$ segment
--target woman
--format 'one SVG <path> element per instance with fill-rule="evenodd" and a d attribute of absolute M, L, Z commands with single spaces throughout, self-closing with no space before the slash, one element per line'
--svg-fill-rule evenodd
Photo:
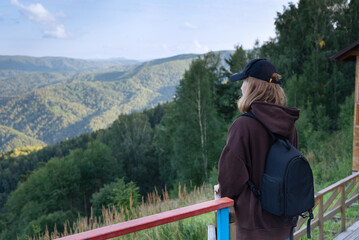
<path fill-rule="evenodd" d="M 241 239 L 249 240 L 264 239 L 283 240 L 289 237 L 291 225 L 284 223 L 285 219 L 281 219 L 277 216 L 273 215 L 262 209 L 260 201 L 250 189 L 247 182 L 250 179 L 260 190 L 261 186 L 261 179 L 264 172 L 266 156 L 269 149 L 272 143 L 272 139 L 264 127 L 257 120 L 244 116 L 240 116 L 234 121 L 228 132 L 226 145 L 223 150 L 219 162 L 218 177 L 219 189 L 216 189 L 222 197 L 228 197 L 235 200 L 234 206 L 236 215 L 236 240 L 243 240 Z M 288 137 L 289 141 L 298 149 L 298 143 L 297 132 L 294 123 L 299 117 L 299 110 L 295 108 L 286 107 L 286 97 L 283 89 L 279 86 L 280 80 L 280 76 L 272 63 L 265 59 L 254 59 L 248 63 L 242 72 L 231 76 L 230 81 L 243 80 L 242 89 L 242 96 L 238 102 L 238 109 L 243 113 L 251 111 L 269 130 L 278 135 Z"/>

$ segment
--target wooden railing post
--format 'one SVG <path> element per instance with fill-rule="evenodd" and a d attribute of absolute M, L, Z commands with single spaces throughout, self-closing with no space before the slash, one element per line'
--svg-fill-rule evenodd
<path fill-rule="evenodd" d="M 229 240 L 229 208 L 225 208 L 223 209 L 217 210 L 217 240 Z"/>
<path fill-rule="evenodd" d="M 345 192 L 345 184 L 344 184 L 340 186 L 341 194 L 341 230 L 342 232 L 345 231 L 346 227 L 345 224 L 346 226 L 346 219 L 345 212 L 346 206 L 345 201 L 346 201 L 345 197 L 346 199 Z"/>
<path fill-rule="evenodd" d="M 313 229 L 317 227 L 319 228 L 319 238 L 320 240 L 324 239 L 324 222 L 329 220 L 333 218 L 336 214 L 341 213 L 341 231 L 346 231 L 346 218 L 345 213 L 347 208 L 357 201 L 359 200 L 359 173 L 355 173 L 327 187 L 316 193 L 315 198 L 315 205 L 313 210 L 315 217 L 311 223 L 311 228 Z M 304 226 L 305 221 L 302 217 L 298 222 L 298 226 L 294 235 L 294 239 L 298 239 L 306 234 L 306 228 L 302 226 Z M 329 196 L 326 194 L 331 194 L 328 198 L 326 197 L 324 203 L 324 196 Z"/>
<path fill-rule="evenodd" d="M 324 222 L 323 213 L 324 215 L 323 206 L 323 195 L 320 195 L 318 201 L 319 199 L 319 204 L 318 208 L 319 208 L 318 213 L 318 217 L 319 233 L 319 240 L 324 240 Z"/>

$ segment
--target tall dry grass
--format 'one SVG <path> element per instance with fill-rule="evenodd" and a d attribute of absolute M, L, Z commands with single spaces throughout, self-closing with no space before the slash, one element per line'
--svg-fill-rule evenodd
<path fill-rule="evenodd" d="M 75 223 L 65 222 L 63 227 L 64 231 L 60 233 L 55 225 L 53 230 L 46 229 L 45 232 L 33 237 L 27 238 L 30 240 L 51 240 L 70 235 L 122 222 L 147 216 L 170 210 L 195 204 L 206 201 L 213 200 L 213 188 L 206 184 L 199 187 L 194 187 L 188 192 L 186 185 L 182 186 L 179 183 L 177 198 L 171 200 L 166 187 L 160 195 L 156 188 L 152 193 L 147 195 L 146 199 L 142 198 L 142 202 L 140 206 L 132 207 L 132 199 L 130 199 L 130 208 L 121 207 L 119 212 L 114 208 L 102 208 L 102 216 L 94 216 L 92 211 L 90 217 L 82 217 L 80 215 Z M 115 238 L 116 239 L 207 239 L 207 225 L 214 224 L 214 213 L 209 213 L 149 229 L 143 230 L 138 232 Z"/>
<path fill-rule="evenodd" d="M 147 195 L 146 200 L 142 199 L 141 205 L 137 207 L 121 208 L 119 212 L 114 208 L 103 208 L 101 217 L 94 216 L 92 212 L 89 217 L 78 217 L 77 221 L 71 224 L 68 222 L 64 223 L 64 232 L 60 232 L 56 229 L 56 225 L 52 231 L 46 229 L 45 232 L 35 237 L 29 238 L 29 240 L 52 240 L 57 238 L 74 234 L 122 222 L 129 220 L 143 217 L 170 210 L 187 206 L 206 201 L 213 200 L 213 188 L 209 185 L 203 185 L 200 187 L 194 187 L 192 191 L 188 192 L 185 186 L 179 185 L 177 198 L 171 199 L 166 189 L 162 191 L 162 198 L 156 189 L 153 193 Z M 113 239 L 123 240 L 144 239 L 178 239 L 182 240 L 193 239 L 200 239 L 207 240 L 207 226 L 214 223 L 214 212 L 205 214 L 141 231 L 116 238 Z M 340 233 L 340 221 L 338 221 L 338 216 L 334 216 L 330 221 L 326 221 L 324 229 L 326 238 L 332 239 Z M 359 207 L 355 204 L 348 208 L 346 212 L 348 227 L 354 222 L 359 220 L 358 215 Z M 312 240 L 318 239 L 318 227 L 312 231 Z M 306 237 L 300 238 L 305 239 Z"/>

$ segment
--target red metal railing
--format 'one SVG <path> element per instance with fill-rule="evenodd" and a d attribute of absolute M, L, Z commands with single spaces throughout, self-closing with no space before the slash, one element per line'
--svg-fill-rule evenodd
<path fill-rule="evenodd" d="M 64 237 L 58 240 L 100 240 L 112 238 L 149 228 L 192 217 L 217 210 L 217 239 L 229 239 L 229 229 L 228 208 L 234 205 L 234 200 L 227 198 L 223 198 L 214 200 L 185 207 L 137 219 L 108 226 Z"/>

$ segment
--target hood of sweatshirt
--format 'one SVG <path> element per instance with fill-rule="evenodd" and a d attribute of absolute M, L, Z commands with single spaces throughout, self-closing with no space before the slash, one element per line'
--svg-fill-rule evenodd
<path fill-rule="evenodd" d="M 275 104 L 268 103 L 262 102 L 253 102 L 251 105 L 251 111 L 270 131 L 281 136 L 288 137 L 292 132 L 294 127 L 295 121 L 299 118 L 299 114 L 300 110 L 296 108 L 283 106 Z"/>

